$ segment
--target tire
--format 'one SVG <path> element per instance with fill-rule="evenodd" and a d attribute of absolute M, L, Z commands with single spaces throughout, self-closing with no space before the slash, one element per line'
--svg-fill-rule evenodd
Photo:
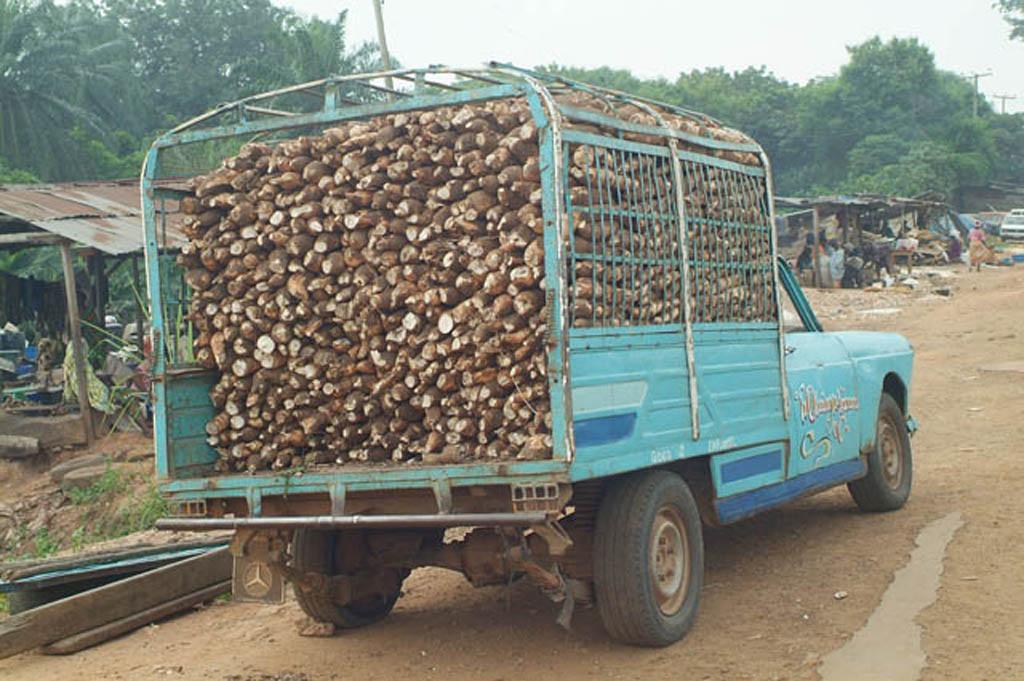
<path fill-rule="evenodd" d="M 330 622 L 341 628 L 355 628 L 369 625 L 382 619 L 390 613 L 401 594 L 401 583 L 409 572 L 400 571 L 396 589 L 390 594 L 376 595 L 342 606 L 332 600 L 329 594 L 303 591 L 297 588 L 293 590 L 300 608 L 310 617 L 321 622 Z M 294 534 L 292 542 L 293 566 L 300 571 L 317 572 L 334 576 L 342 571 L 337 568 L 336 548 L 338 532 L 308 529 L 297 529 Z"/>
<path fill-rule="evenodd" d="M 666 471 L 648 471 L 631 475 L 612 484 L 602 500 L 597 519 L 594 541 L 594 573 L 597 604 L 605 629 L 612 638 L 625 643 L 644 646 L 665 646 L 680 640 L 693 625 L 698 611 L 704 571 L 704 552 L 701 521 L 696 503 L 686 483 L 679 475 Z"/>
<path fill-rule="evenodd" d="M 913 473 L 911 444 L 902 410 L 890 395 L 883 393 L 881 397 L 876 428 L 875 445 L 867 460 L 868 468 L 866 476 L 847 485 L 850 493 L 859 508 L 867 512 L 882 512 L 896 510 L 904 506 L 910 495 Z"/>

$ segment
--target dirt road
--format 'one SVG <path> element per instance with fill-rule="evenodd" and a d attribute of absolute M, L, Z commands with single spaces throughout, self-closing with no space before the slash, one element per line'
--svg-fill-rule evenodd
<path fill-rule="evenodd" d="M 407 594 L 384 623 L 327 639 L 300 638 L 294 625 L 301 615 L 293 602 L 279 607 L 227 603 L 160 624 L 67 659 L 28 654 L 0 662 L 3 679 L 359 679 L 436 678 L 451 681 L 531 678 L 754 679 L 815 679 L 820 659 L 850 638 L 866 622 L 898 569 L 906 563 L 918 531 L 931 521 L 957 510 L 965 521 L 949 546 L 937 601 L 917 618 L 924 628 L 925 679 L 1024 679 L 1024 450 L 1024 373 L 981 371 L 983 365 L 1024 359 L 1024 268 L 968 275 L 961 270 L 952 299 L 886 298 L 883 307 L 903 307 L 904 314 L 859 314 L 842 291 L 816 294 L 815 303 L 830 328 L 869 328 L 900 331 L 910 338 L 918 352 L 911 404 L 922 430 L 915 438 L 915 490 L 905 510 L 887 515 L 861 515 L 841 488 L 732 527 L 707 532 L 707 576 L 702 611 L 695 629 L 684 642 L 663 650 L 624 648 L 606 639 L 594 610 L 577 614 L 571 634 L 555 625 L 556 608 L 527 586 L 473 590 L 458 576 L 434 570 L 420 570 L 407 581 Z"/>

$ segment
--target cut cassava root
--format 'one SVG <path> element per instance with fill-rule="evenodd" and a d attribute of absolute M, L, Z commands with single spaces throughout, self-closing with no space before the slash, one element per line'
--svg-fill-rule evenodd
<path fill-rule="evenodd" d="M 433 462 L 550 457 L 552 448 L 547 369 L 547 307 L 538 132 L 525 101 L 511 99 L 375 117 L 275 145 L 249 144 L 212 173 L 192 180 L 193 195 L 181 200 L 189 242 L 178 258 L 193 294 L 189 318 L 195 326 L 196 361 L 221 373 L 210 395 L 217 412 L 205 428 L 223 471 L 282 469 L 303 465 L 394 461 Z M 680 138 L 679 149 L 722 159 L 716 167 L 685 162 L 682 175 L 688 249 L 684 255 L 670 164 L 666 157 L 591 145 L 567 146 L 565 214 L 572 237 L 566 253 L 569 324 L 577 328 L 683 323 L 684 257 L 691 263 L 686 289 L 693 322 L 766 321 L 772 316 L 771 247 L 765 184 L 734 168 L 760 166 L 759 156 L 747 151 L 709 149 Z M 646 127 L 659 124 L 650 112 L 629 104 L 607 112 L 608 104 L 578 92 L 555 96 L 566 105 L 595 109 Z M 689 135 L 743 143 L 750 139 L 701 118 L 664 115 L 669 125 Z M 664 137 L 624 131 L 624 139 L 664 147 Z M 577 128 L 603 135 L 609 130 L 578 123 Z"/>
<path fill-rule="evenodd" d="M 250 143 L 215 171 L 192 182 L 194 195 L 182 201 L 189 241 L 179 260 L 193 294 L 190 317 L 196 328 L 196 361 L 221 372 L 210 395 L 217 412 L 205 430 L 219 453 L 221 470 L 255 470 L 356 461 L 462 461 L 472 459 L 545 458 L 551 450 L 545 347 L 542 228 L 538 174 L 525 166 L 536 165 L 536 131 L 525 103 L 511 100 L 462 107 L 384 116 L 270 146 Z"/>

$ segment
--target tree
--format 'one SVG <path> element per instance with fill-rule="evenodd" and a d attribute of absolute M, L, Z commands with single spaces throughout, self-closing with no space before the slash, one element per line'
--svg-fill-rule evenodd
<path fill-rule="evenodd" d="M 199 114 L 214 105 L 269 88 L 286 80 L 288 69 L 281 26 L 289 11 L 273 6 L 269 0 L 98 0 L 105 16 L 116 19 L 132 46 L 136 77 L 146 84 L 149 94 L 161 112 L 182 119 Z"/>
<path fill-rule="evenodd" d="M 996 159 L 994 171 L 996 178 L 1005 181 L 1024 182 L 1024 114 L 1009 114 L 994 117 L 992 124 L 992 137 L 995 147 L 1001 151 Z"/>
<path fill-rule="evenodd" d="M 895 134 L 888 133 L 867 136 L 860 140 L 851 150 L 848 155 L 848 174 L 852 177 L 861 177 L 869 174 L 880 168 L 896 163 L 907 154 L 910 148 L 908 141 Z"/>
<path fill-rule="evenodd" d="M 938 191 L 950 196 L 957 189 L 957 175 L 953 155 L 944 145 L 926 141 L 915 145 L 898 161 L 880 168 L 876 172 L 851 179 L 845 186 L 849 191 L 897 195 L 909 197 L 929 191 Z"/>
<path fill-rule="evenodd" d="M 1003 142 L 1017 140 L 1019 126 L 1000 121 L 985 102 L 977 119 L 970 116 L 973 94 L 970 84 L 957 75 L 937 69 L 932 51 L 915 39 L 883 40 L 876 37 L 848 48 L 849 60 L 836 75 L 797 85 L 783 81 L 761 67 L 730 73 L 719 67 L 683 73 L 674 81 L 640 79 L 627 71 L 602 68 L 588 70 L 547 66 L 547 70 L 707 113 L 750 134 L 763 145 L 773 161 L 777 192 L 782 195 L 858 191 L 911 193 L 931 188 L 954 196 L 961 186 L 983 184 L 996 176 L 1024 178 L 1016 153 Z M 935 167 L 918 168 L 921 163 Z"/>
<path fill-rule="evenodd" d="M 9 184 L 25 184 L 38 182 L 38 178 L 31 173 L 27 171 L 11 167 L 4 157 L 0 157 L 0 185 Z"/>
<path fill-rule="evenodd" d="M 996 5 L 1002 12 L 1006 20 L 1012 27 L 1011 34 L 1011 38 L 1024 39 L 1024 0 L 997 0 Z"/>
<path fill-rule="evenodd" d="M 342 10 L 332 22 L 315 17 L 307 19 L 294 15 L 287 17 L 284 24 L 286 51 L 291 69 L 291 81 L 297 83 L 320 79 L 328 76 L 383 70 L 378 49 L 375 44 L 365 43 L 349 52 L 346 36 L 347 10 Z"/>
<path fill-rule="evenodd" d="M 89 129 L 98 137 L 106 136 L 111 127 L 106 121 L 121 119 L 130 121 L 137 111 L 129 104 L 138 100 L 126 91 L 124 73 L 126 61 L 116 42 L 106 41 L 107 34 L 84 5 L 57 6 L 51 2 L 32 2 L 28 0 L 0 0 L 0 153 L 13 163 L 49 179 L 76 177 L 81 168 L 80 159 L 67 151 L 63 132 L 75 124 Z"/>

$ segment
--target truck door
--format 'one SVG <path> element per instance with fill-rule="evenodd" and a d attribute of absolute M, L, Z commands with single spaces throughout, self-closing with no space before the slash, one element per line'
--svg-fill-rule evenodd
<path fill-rule="evenodd" d="M 859 455 L 859 404 L 855 373 L 851 358 L 840 340 L 829 333 L 805 331 L 785 334 L 786 367 L 790 405 L 790 426 L 791 442 L 788 477 L 794 477 L 822 467 L 855 458 Z"/>

